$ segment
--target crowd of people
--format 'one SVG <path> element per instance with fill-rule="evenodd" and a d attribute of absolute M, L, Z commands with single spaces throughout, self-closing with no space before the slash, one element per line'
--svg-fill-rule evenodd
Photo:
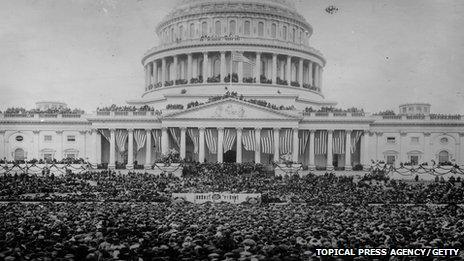
<path fill-rule="evenodd" d="M 458 178 L 429 183 L 419 182 L 406 182 L 371 176 L 363 178 L 342 177 L 329 173 L 320 176 L 312 174 L 302 177 L 275 177 L 261 164 L 207 164 L 193 163 L 184 167 L 182 177 L 131 172 L 124 174 L 113 171 L 87 171 L 80 173 L 69 172 L 61 175 L 3 174 L 0 180 L 0 259 L 7 260 L 238 260 L 337 260 L 316 256 L 317 248 L 462 248 L 464 241 L 464 197 L 464 183 Z M 172 193 L 200 193 L 205 192 L 262 193 L 259 204 L 245 203 L 236 205 L 228 203 L 195 205 L 185 201 L 172 199 Z M 365 257 L 365 260 L 392 260 L 384 257 Z M 442 257 L 428 260 L 449 260 L 449 257 Z M 454 260 L 464 260 L 462 255 Z"/>
<path fill-rule="evenodd" d="M 26 109 L 22 107 L 10 107 L 12 108 L 7 108 L 4 113 L 7 114 L 19 114 L 23 115 L 28 114 L 76 114 L 81 115 L 85 113 L 85 111 L 84 110 L 75 108 L 76 109 L 72 109 L 65 107 L 54 108 L 44 109 L 46 110 L 40 109 Z"/>
<path fill-rule="evenodd" d="M 99 107 L 98 106 L 97 111 L 110 111 L 117 112 L 115 111 L 122 112 L 158 112 L 154 107 L 146 105 L 138 107 L 134 106 L 122 106 L 114 104 L 111 104 L 113 105 L 103 107 Z"/>

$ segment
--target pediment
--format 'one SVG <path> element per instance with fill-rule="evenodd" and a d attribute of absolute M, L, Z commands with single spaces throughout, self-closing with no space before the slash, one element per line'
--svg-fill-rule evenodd
<path fill-rule="evenodd" d="M 247 120 L 257 119 L 278 120 L 294 120 L 299 119 L 299 117 L 285 113 L 286 112 L 275 110 L 254 104 L 232 98 L 210 103 L 182 111 L 169 114 L 164 116 L 164 119 L 205 119 L 212 120 L 216 119 Z"/>

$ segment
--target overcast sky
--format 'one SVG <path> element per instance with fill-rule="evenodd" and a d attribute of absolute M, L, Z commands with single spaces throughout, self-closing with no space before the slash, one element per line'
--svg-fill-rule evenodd
<path fill-rule="evenodd" d="M 154 32 L 156 24 L 175 6 L 175 1 L 140 0 L 0 0 L 0 111 L 12 106 L 32 108 L 37 100 L 53 100 L 64 101 L 72 108 L 82 108 L 89 112 L 98 107 L 114 103 L 124 105 L 126 100 L 139 98 L 144 88 L 144 72 L 140 61 L 144 52 L 159 42 Z M 323 78 L 323 92 L 328 99 L 339 102 L 339 107 L 361 107 L 371 112 L 388 109 L 396 110 L 399 104 L 407 102 L 430 102 L 435 113 L 464 113 L 464 0 L 295 0 L 299 11 L 315 29 L 310 44 L 322 52 L 328 61 Z M 338 12 L 329 14 L 323 10 L 331 4 L 339 8 Z"/>

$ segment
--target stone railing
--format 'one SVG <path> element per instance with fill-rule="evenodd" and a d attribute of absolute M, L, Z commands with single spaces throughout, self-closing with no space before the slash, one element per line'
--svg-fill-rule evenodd
<path fill-rule="evenodd" d="M 458 121 L 463 119 L 464 118 L 460 115 L 408 115 L 373 115 L 380 119 L 387 120 L 438 120 L 443 120 Z"/>
<path fill-rule="evenodd" d="M 179 42 L 174 42 L 161 45 L 152 48 L 147 51 L 144 56 L 146 57 L 154 53 L 157 53 L 161 51 L 166 50 L 177 48 L 189 47 L 197 45 L 212 45 L 228 43 L 250 45 L 257 45 L 274 46 L 280 48 L 288 49 L 292 49 L 313 54 L 318 56 L 324 60 L 322 53 L 314 48 L 307 46 L 303 44 L 284 41 L 276 39 L 270 39 L 262 37 L 242 37 L 230 39 L 226 37 L 218 37 L 218 40 L 201 40 L 201 38 L 185 39 Z M 279 53 L 278 49 L 275 53 Z"/>
<path fill-rule="evenodd" d="M 312 117 L 362 117 L 366 116 L 366 114 L 362 112 L 303 112 L 304 117 L 305 116 Z"/>
<path fill-rule="evenodd" d="M 0 118 L 81 118 L 83 114 L 69 114 L 49 113 L 0 113 Z"/>
<path fill-rule="evenodd" d="M 105 117 L 149 117 L 162 115 L 160 111 L 97 111 L 95 114 L 96 116 Z"/>

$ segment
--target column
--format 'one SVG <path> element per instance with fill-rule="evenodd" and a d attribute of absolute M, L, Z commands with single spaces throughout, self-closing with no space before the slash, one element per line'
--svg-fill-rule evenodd
<path fill-rule="evenodd" d="M 406 136 L 407 138 L 407 133 L 403 131 L 400 131 L 400 148 L 399 163 L 405 163 L 409 161 L 407 154 L 407 141 Z"/>
<path fill-rule="evenodd" d="M 56 131 L 56 135 L 57 134 L 60 141 L 59 146 L 59 147 L 55 156 L 53 157 L 58 160 L 62 160 L 64 158 L 63 155 L 63 147 L 64 143 L 63 138 L 64 137 L 63 132 L 62 130 L 58 130 L 60 131 Z"/>
<path fill-rule="evenodd" d="M 299 58 L 298 75 L 298 80 L 301 87 L 302 87 L 304 83 L 303 73 L 303 69 L 304 65 L 303 67 L 304 62 L 302 58 Z"/>
<path fill-rule="evenodd" d="M 205 128 L 199 128 L 199 162 L 202 163 L 205 161 Z"/>
<path fill-rule="evenodd" d="M 95 149 L 94 162 L 91 163 L 96 165 L 98 164 L 101 164 L 101 153 L 102 155 L 101 146 L 101 133 L 97 130 L 99 129 L 96 129 L 92 130 L 94 133 Z M 96 167 L 98 166 L 93 166 Z"/>
<path fill-rule="evenodd" d="M 147 63 L 144 68 L 145 70 L 145 84 L 146 88 L 145 89 L 147 90 L 150 83 L 149 82 L 149 67 Z"/>
<path fill-rule="evenodd" d="M 256 52 L 256 69 L 255 73 L 256 83 L 260 83 L 261 71 L 261 54 L 260 52 Z"/>
<path fill-rule="evenodd" d="M 203 55 L 203 78 L 204 82 L 206 82 L 209 76 L 209 69 L 208 56 L 208 52 L 204 52 Z"/>
<path fill-rule="evenodd" d="M 173 75 L 170 77 L 173 77 L 169 80 L 172 80 L 175 86 L 177 84 L 175 83 L 178 78 L 178 57 L 179 56 L 175 55 L 173 57 Z"/>
<path fill-rule="evenodd" d="M 186 128 L 184 127 L 181 128 L 180 146 L 180 155 L 181 159 L 185 159 L 186 155 Z"/>
<path fill-rule="evenodd" d="M 158 75 L 158 65 L 156 61 L 153 61 L 153 81 L 151 81 L 155 84 L 157 84 L 159 82 Z"/>
<path fill-rule="evenodd" d="M 39 140 L 40 136 L 39 135 L 40 131 L 39 130 L 35 130 L 33 131 L 34 137 L 34 141 L 33 146 L 34 150 L 33 148 L 32 158 L 39 159 L 40 159 L 40 153 Z M 27 155 L 28 157 L 29 159 L 29 155 Z"/>
<path fill-rule="evenodd" d="M 274 160 L 276 163 L 280 161 L 280 128 L 274 128 Z"/>
<path fill-rule="evenodd" d="M 459 148 L 460 146 L 459 153 L 459 158 L 457 160 L 457 164 L 461 166 L 464 166 L 464 133 L 462 132 L 460 133 L 459 134 L 459 144 L 460 142 Z"/>
<path fill-rule="evenodd" d="M 115 152 L 116 148 L 115 139 L 115 129 L 110 129 L 110 151 L 108 167 L 110 169 L 115 169 L 116 165 L 115 164 Z"/>
<path fill-rule="evenodd" d="M 361 164 L 363 165 L 363 169 L 367 169 L 368 168 L 370 163 L 369 152 L 369 135 L 368 131 L 364 131 L 364 132 L 361 137 L 361 149 L 360 147 L 361 152 L 360 156 L 361 160 Z"/>
<path fill-rule="evenodd" d="M 345 170 L 352 170 L 351 157 L 351 134 L 352 130 L 346 130 L 345 132 L 346 136 L 345 143 Z"/>
<path fill-rule="evenodd" d="M 277 84 L 277 54 L 274 53 L 272 57 L 272 80 L 273 84 Z"/>
<path fill-rule="evenodd" d="M 166 58 L 164 57 L 163 59 L 162 57 L 161 73 L 161 80 L 162 86 L 165 86 L 166 78 Z"/>
<path fill-rule="evenodd" d="M 286 74 L 287 85 L 290 86 L 291 84 L 291 56 L 287 56 L 286 69 L 287 69 Z"/>
<path fill-rule="evenodd" d="M 292 145 L 293 150 L 292 154 L 293 158 L 293 162 L 297 163 L 299 159 L 298 160 L 299 152 L 299 141 L 298 132 L 299 132 L 298 128 L 294 128 L 293 131 L 293 147 Z"/>
<path fill-rule="evenodd" d="M 128 158 L 126 166 L 126 169 L 131 170 L 134 168 L 134 164 L 133 166 L 134 160 L 134 150 L 133 143 L 134 138 L 133 134 L 134 130 L 132 129 L 128 129 Z"/>
<path fill-rule="evenodd" d="M 225 78 L 227 73 L 226 72 L 226 55 L 224 51 L 223 51 L 221 52 L 220 53 L 220 82 L 223 83 L 224 83 L 224 78 Z"/>
<path fill-rule="evenodd" d="M 223 147 L 224 137 L 224 128 L 221 128 L 221 127 L 217 129 L 218 131 L 217 155 L 217 159 L 218 163 L 223 163 L 223 155 L 224 151 Z"/>
<path fill-rule="evenodd" d="M 146 137 L 145 154 L 145 163 L 144 168 L 147 169 L 151 169 L 152 165 L 151 164 L 151 153 L 152 145 L 151 141 L 152 141 L 151 137 L 152 137 L 151 133 L 151 129 L 146 129 Z"/>
<path fill-rule="evenodd" d="M 313 62 L 309 61 L 308 62 L 308 73 L 309 71 L 308 78 L 308 83 L 312 86 L 314 86 L 313 79 Z"/>
<path fill-rule="evenodd" d="M 261 128 L 255 128 L 255 163 L 261 163 Z"/>
<path fill-rule="evenodd" d="M 309 147 L 309 169 L 311 170 L 315 170 L 315 130 L 310 130 L 310 134 L 309 141 L 310 142 Z"/>
<path fill-rule="evenodd" d="M 163 155 L 167 155 L 169 151 L 169 144 L 168 129 L 165 127 L 163 127 L 162 130 L 161 145 L 162 153 Z"/>
<path fill-rule="evenodd" d="M 192 79 L 193 65 L 193 60 L 192 53 L 188 53 L 187 56 L 187 81 L 190 82 L 191 77 Z"/>
<path fill-rule="evenodd" d="M 322 79 L 323 72 L 323 68 L 321 67 L 319 67 L 319 74 L 318 78 L 319 86 L 318 86 L 321 90 L 322 88 L 322 81 L 323 77 Z"/>
<path fill-rule="evenodd" d="M 333 170 L 333 134 L 333 130 L 328 130 L 328 135 L 327 152 L 327 170 Z"/>
<path fill-rule="evenodd" d="M 0 130 L 0 159 L 4 159 L 6 157 L 5 148 L 5 132 L 4 130 Z"/>
<path fill-rule="evenodd" d="M 238 163 L 242 163 L 242 133 L 243 129 L 241 128 L 236 128 L 236 134 L 237 132 L 236 141 L 237 141 L 236 146 L 236 162 Z"/>

